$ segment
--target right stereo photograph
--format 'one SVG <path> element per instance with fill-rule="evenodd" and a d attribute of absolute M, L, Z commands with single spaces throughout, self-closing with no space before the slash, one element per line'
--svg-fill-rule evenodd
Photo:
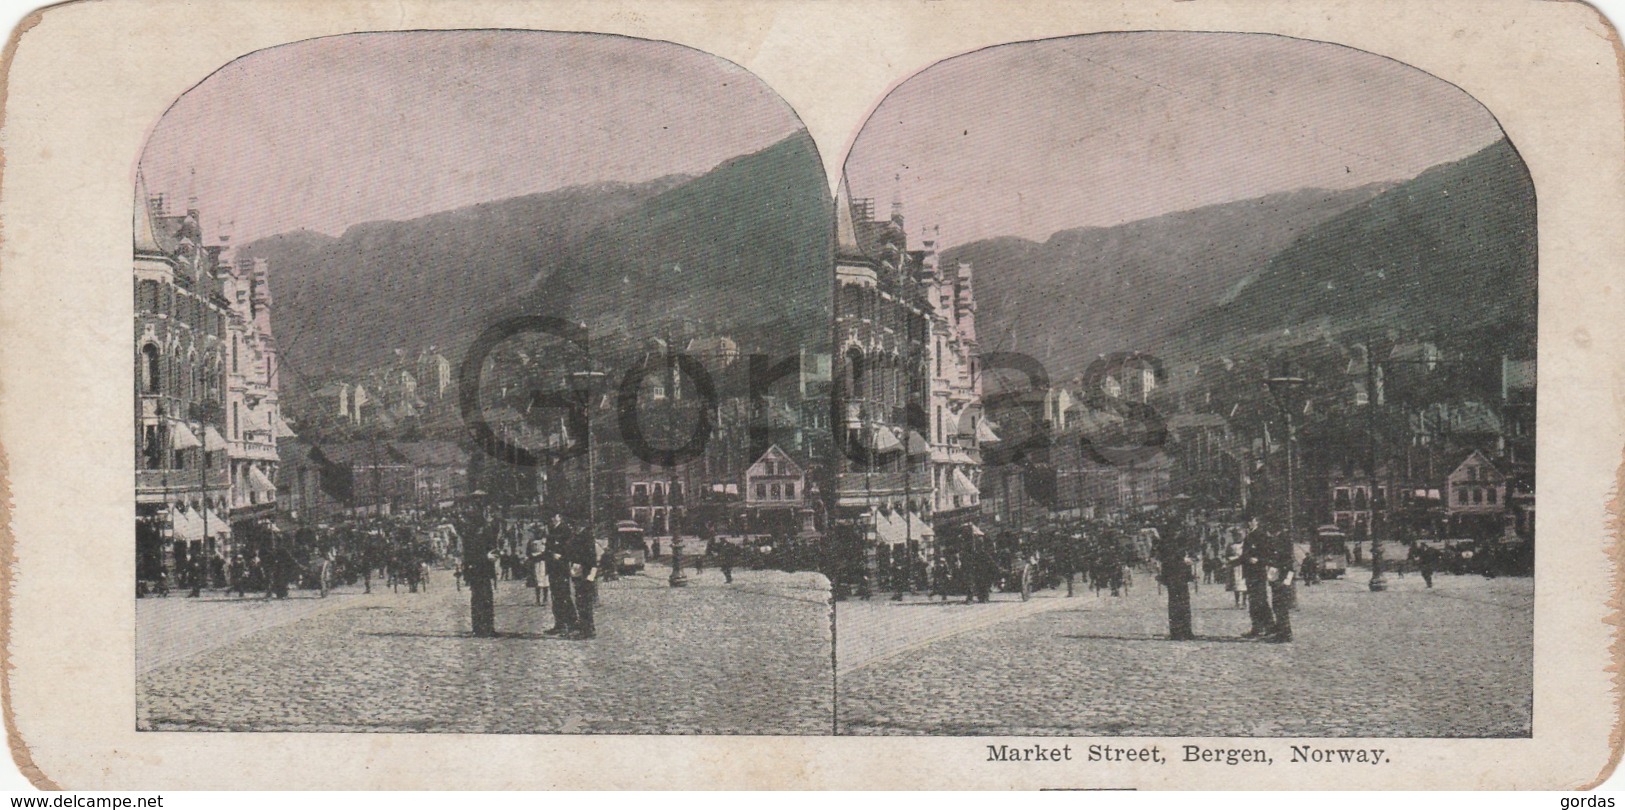
<path fill-rule="evenodd" d="M 836 603 L 836 733 L 855 735 L 1522 738 L 1532 735 L 1537 270 L 1535 193 L 1528 169 L 1494 117 L 1466 91 L 1404 63 L 1343 46 L 1272 35 L 1153 32 L 1088 35 L 1001 45 L 939 62 L 894 88 L 855 138 L 837 191 L 833 352 L 834 440 L 827 566 Z"/>

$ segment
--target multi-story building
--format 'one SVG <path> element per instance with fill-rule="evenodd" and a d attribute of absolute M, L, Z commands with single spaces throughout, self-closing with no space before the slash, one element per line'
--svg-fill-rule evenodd
<path fill-rule="evenodd" d="M 226 553 L 231 529 L 224 516 L 230 512 L 231 492 L 224 432 L 228 326 L 233 315 L 218 273 L 218 251 L 204 247 L 196 208 L 174 216 L 165 211 L 162 198 L 150 198 L 138 177 L 134 208 L 134 325 L 137 578 L 146 584 L 192 570 L 194 562 Z"/>
<path fill-rule="evenodd" d="M 625 461 L 624 474 L 628 517 L 642 527 L 650 538 L 669 538 L 684 530 L 680 519 L 688 505 L 689 483 L 695 472 L 688 464 L 669 468 L 651 464 L 640 459 Z M 726 493 L 737 497 L 738 492 L 736 484 L 733 493 Z"/>
<path fill-rule="evenodd" d="M 744 472 L 743 501 L 747 507 L 755 509 L 780 509 L 799 510 L 806 495 L 806 478 L 804 470 L 784 451 L 774 444 L 753 464 Z"/>
<path fill-rule="evenodd" d="M 980 491 L 982 471 L 981 442 L 997 440 L 982 412 L 982 382 L 979 368 L 980 344 L 977 332 L 972 266 L 963 260 L 950 270 L 938 267 L 939 230 L 933 228 L 916 257 L 920 285 L 924 288 L 928 309 L 927 371 L 930 381 L 928 444 L 932 487 L 931 524 L 936 533 L 964 527 L 980 512 Z M 911 432 L 911 444 L 918 436 Z"/>
<path fill-rule="evenodd" d="M 282 441 L 279 486 L 279 508 L 297 524 L 310 524 L 362 515 L 387 514 L 399 511 L 431 511 L 448 507 L 467 492 L 469 452 L 455 442 L 436 440 L 401 442 L 366 441 L 310 442 L 296 439 Z"/>
<path fill-rule="evenodd" d="M 137 410 L 135 423 L 138 579 L 151 583 L 165 576 L 185 582 L 201 565 L 217 578 L 245 523 L 269 520 L 276 507 L 277 438 L 292 436 L 278 405 L 278 358 L 270 324 L 271 302 L 265 261 L 236 257 L 226 234 L 206 246 L 197 206 L 189 201 L 185 213 L 171 213 L 163 196 L 148 195 L 144 181 L 138 178 L 134 208 L 135 353 Z"/>
<path fill-rule="evenodd" d="M 899 554 L 912 559 L 933 544 L 932 510 L 936 496 L 931 472 L 932 450 L 921 434 L 934 431 L 931 421 L 932 320 L 937 313 L 941 284 L 923 285 L 919 276 L 922 254 L 909 254 L 900 201 L 893 204 L 890 220 L 875 219 L 873 200 L 850 200 L 844 182 L 837 195 L 837 228 L 834 369 L 836 409 L 839 419 L 830 534 L 847 569 L 834 574 L 845 583 L 856 581 L 861 570 L 869 582 Z"/>
<path fill-rule="evenodd" d="M 246 257 L 231 260 L 232 248 L 223 247 L 219 278 L 231 314 L 227 322 L 226 426 L 227 451 L 231 480 L 231 521 L 235 524 L 251 523 L 270 518 L 277 508 L 277 439 L 292 438 L 293 432 L 282 416 L 279 401 L 280 360 L 271 326 L 272 297 L 269 289 L 267 261 Z"/>
<path fill-rule="evenodd" d="M 439 352 L 437 347 L 431 345 L 419 352 L 415 374 L 418 385 L 417 393 L 425 399 L 437 401 L 445 397 L 453 384 L 452 369 L 450 361 Z"/>

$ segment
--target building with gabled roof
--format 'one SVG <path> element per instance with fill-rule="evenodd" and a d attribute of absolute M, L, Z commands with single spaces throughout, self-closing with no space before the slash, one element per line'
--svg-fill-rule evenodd
<path fill-rule="evenodd" d="M 220 568 L 215 563 L 232 550 L 231 509 L 233 495 L 227 421 L 228 326 L 235 316 L 226 294 L 220 247 L 204 246 L 198 210 L 193 205 L 183 214 L 169 214 L 160 198 L 149 194 L 143 177 L 138 174 L 133 199 L 132 219 L 135 395 L 134 444 L 138 595 L 152 583 L 190 584 L 195 572 Z"/>

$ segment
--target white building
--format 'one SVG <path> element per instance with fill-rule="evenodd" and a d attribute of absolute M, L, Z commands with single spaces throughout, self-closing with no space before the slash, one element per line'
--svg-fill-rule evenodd
<path fill-rule="evenodd" d="M 227 336 L 225 438 L 230 471 L 231 519 L 233 523 L 268 517 L 276 510 L 277 439 L 295 435 L 281 415 L 279 397 L 280 362 L 270 320 L 273 301 L 269 286 L 266 260 L 244 257 L 222 261 L 222 288 L 231 312 L 226 329 Z M 229 245 L 221 252 L 230 254 Z"/>
<path fill-rule="evenodd" d="M 981 444 L 997 438 L 983 416 L 980 368 L 980 346 L 977 330 L 972 265 L 961 261 L 950 271 L 938 266 L 939 229 L 934 228 L 922 241 L 919 276 L 930 306 L 927 369 L 930 378 L 928 410 L 930 436 L 925 438 L 930 450 L 934 513 L 944 522 L 951 522 L 950 513 L 973 515 L 980 509 Z"/>

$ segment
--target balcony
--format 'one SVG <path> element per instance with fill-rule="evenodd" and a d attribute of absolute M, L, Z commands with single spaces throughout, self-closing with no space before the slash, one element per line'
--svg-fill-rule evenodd
<path fill-rule="evenodd" d="M 224 418 L 224 406 L 219 400 L 209 399 L 190 403 L 188 410 L 188 419 L 195 422 L 203 422 L 218 425 L 223 424 Z"/>
<path fill-rule="evenodd" d="M 930 493 L 932 489 L 932 480 L 929 473 L 916 472 L 906 481 L 902 472 L 878 472 L 865 474 L 861 472 L 838 473 L 836 485 L 838 492 L 856 494 L 868 493 L 878 495 L 884 493 L 902 494 L 906 491 L 919 495 Z"/>
<path fill-rule="evenodd" d="M 226 489 L 229 485 L 228 471 L 224 469 L 210 469 L 205 477 L 198 469 L 189 470 L 136 470 L 136 488 L 138 493 L 171 493 L 198 492 L 206 481 L 207 489 Z"/>

